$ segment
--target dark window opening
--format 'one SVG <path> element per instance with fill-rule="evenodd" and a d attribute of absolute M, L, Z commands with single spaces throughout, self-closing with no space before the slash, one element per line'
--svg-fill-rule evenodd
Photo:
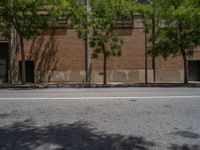
<path fill-rule="evenodd" d="M 116 28 L 129 29 L 133 29 L 133 18 L 128 18 L 120 16 L 121 17 L 118 17 L 117 21 Z"/>
<path fill-rule="evenodd" d="M 87 0 L 77 0 L 78 4 L 87 5 Z"/>
<path fill-rule="evenodd" d="M 42 21 L 46 22 L 48 22 L 43 24 L 39 27 L 43 29 L 43 28 L 47 29 L 46 28 L 52 29 L 57 28 L 67 28 L 68 26 L 68 18 L 65 16 L 56 17 L 52 16 L 49 14 L 42 14 L 40 15 L 41 23 Z"/>
<path fill-rule="evenodd" d="M 137 0 L 138 3 L 147 4 L 151 1 L 149 0 Z"/>
<path fill-rule="evenodd" d="M 139 28 L 143 29 L 144 27 L 143 20 L 144 22 L 143 16 L 138 13 L 134 13 L 133 17 L 132 18 L 118 17 L 118 18 L 116 26 L 118 28 L 127 29 L 131 29 L 135 28 L 134 29 L 138 28 L 141 29 Z"/>
<path fill-rule="evenodd" d="M 0 83 L 3 83 L 8 82 L 8 60 L 9 52 L 8 54 L 9 48 L 9 44 L 7 43 L 0 43 Z"/>

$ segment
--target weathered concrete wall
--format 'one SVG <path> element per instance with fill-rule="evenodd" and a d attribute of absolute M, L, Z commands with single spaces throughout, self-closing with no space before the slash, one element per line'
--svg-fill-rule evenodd
<path fill-rule="evenodd" d="M 46 82 L 85 82 L 85 71 L 83 70 L 70 70 L 64 71 L 51 70 L 47 71 L 35 71 L 35 80 L 37 83 Z M 107 73 L 107 81 L 110 82 L 123 82 L 140 83 L 144 83 L 145 77 L 145 71 L 143 70 L 108 70 Z M 183 82 L 184 77 L 183 76 L 183 69 L 162 69 L 156 72 L 156 82 L 159 83 L 170 83 Z M 102 70 L 93 70 L 91 74 L 91 82 L 103 82 L 103 77 Z M 148 70 L 148 82 L 151 83 L 153 82 L 153 70 Z"/>
<path fill-rule="evenodd" d="M 40 83 L 41 82 L 84 82 L 85 80 L 85 72 L 84 70 L 78 71 L 80 70 L 74 70 L 60 71 L 53 70 L 49 71 L 36 71 L 35 74 L 35 81 Z M 107 74 L 107 78 L 108 82 L 131 82 L 140 83 L 144 82 L 144 70 L 108 70 Z M 103 78 L 102 71 L 100 70 L 93 70 L 91 74 L 91 82 L 103 82 Z M 151 82 L 153 81 L 152 74 L 152 70 L 149 70 L 148 72 L 149 76 L 148 77 L 148 81 Z"/>
<path fill-rule="evenodd" d="M 169 83 L 179 82 L 183 82 L 184 78 L 183 71 L 183 69 L 161 69 L 157 71 L 156 74 L 156 82 L 166 83 L 170 82 Z"/>
<path fill-rule="evenodd" d="M 84 71 L 74 70 L 60 71 L 54 70 L 51 70 L 47 71 L 35 71 L 35 80 L 37 83 L 44 82 L 84 82 L 85 78 L 85 73 Z"/>

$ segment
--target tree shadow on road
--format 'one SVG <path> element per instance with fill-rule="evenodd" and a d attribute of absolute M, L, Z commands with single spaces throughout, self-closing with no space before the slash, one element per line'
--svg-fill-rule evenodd
<path fill-rule="evenodd" d="M 190 145 L 186 144 L 182 145 L 172 144 L 171 145 L 169 148 L 169 150 L 200 150 L 200 145 Z"/>
<path fill-rule="evenodd" d="M 26 120 L 28 121 L 17 122 L 13 124 L 6 126 L 0 127 L 0 146 L 1 150 L 31 150 L 35 149 L 40 150 L 136 150 L 147 150 L 156 145 L 149 141 L 146 141 L 143 137 L 125 136 L 117 134 L 107 134 L 102 132 L 98 132 L 93 128 L 89 128 L 89 123 L 85 122 L 78 122 L 71 124 L 54 124 L 46 126 L 41 126 L 43 127 L 36 126 L 32 120 Z"/>

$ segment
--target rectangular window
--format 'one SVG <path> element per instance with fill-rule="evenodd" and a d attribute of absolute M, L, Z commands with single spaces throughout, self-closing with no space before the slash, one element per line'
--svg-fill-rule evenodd
<path fill-rule="evenodd" d="M 138 3 L 146 4 L 151 0 L 137 0 Z"/>
<path fill-rule="evenodd" d="M 140 28 L 144 28 L 143 21 L 144 21 L 142 15 L 141 15 L 138 13 L 134 13 L 133 18 L 129 18 L 119 17 L 118 16 L 117 25 L 116 24 L 117 28 L 127 29 Z"/>
<path fill-rule="evenodd" d="M 134 26 L 133 24 L 134 28 L 144 28 L 143 21 L 144 21 L 143 18 L 139 13 L 135 13 L 133 18 L 134 22 Z"/>
<path fill-rule="evenodd" d="M 48 26 L 45 26 L 45 24 L 41 26 L 43 27 L 40 28 L 67 28 L 68 26 L 68 20 L 66 16 L 56 17 L 52 16 L 48 14 L 41 14 L 41 18 L 40 19 L 45 21 L 46 23 L 47 21 Z"/>
<path fill-rule="evenodd" d="M 78 4 L 87 5 L 87 0 L 77 0 Z"/>
<path fill-rule="evenodd" d="M 119 17 L 118 18 L 116 26 L 117 28 L 128 29 L 132 29 L 133 27 L 133 18 L 126 18 L 121 16 Z"/>

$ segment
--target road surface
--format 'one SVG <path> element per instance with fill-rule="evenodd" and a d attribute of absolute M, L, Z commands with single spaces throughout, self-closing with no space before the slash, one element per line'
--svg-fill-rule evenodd
<path fill-rule="evenodd" d="M 0 90 L 0 149 L 3 150 L 200 150 L 200 88 L 108 88 L 86 89 L 78 89 L 62 88 L 58 89 L 34 89 L 30 90 L 14 89 Z"/>

